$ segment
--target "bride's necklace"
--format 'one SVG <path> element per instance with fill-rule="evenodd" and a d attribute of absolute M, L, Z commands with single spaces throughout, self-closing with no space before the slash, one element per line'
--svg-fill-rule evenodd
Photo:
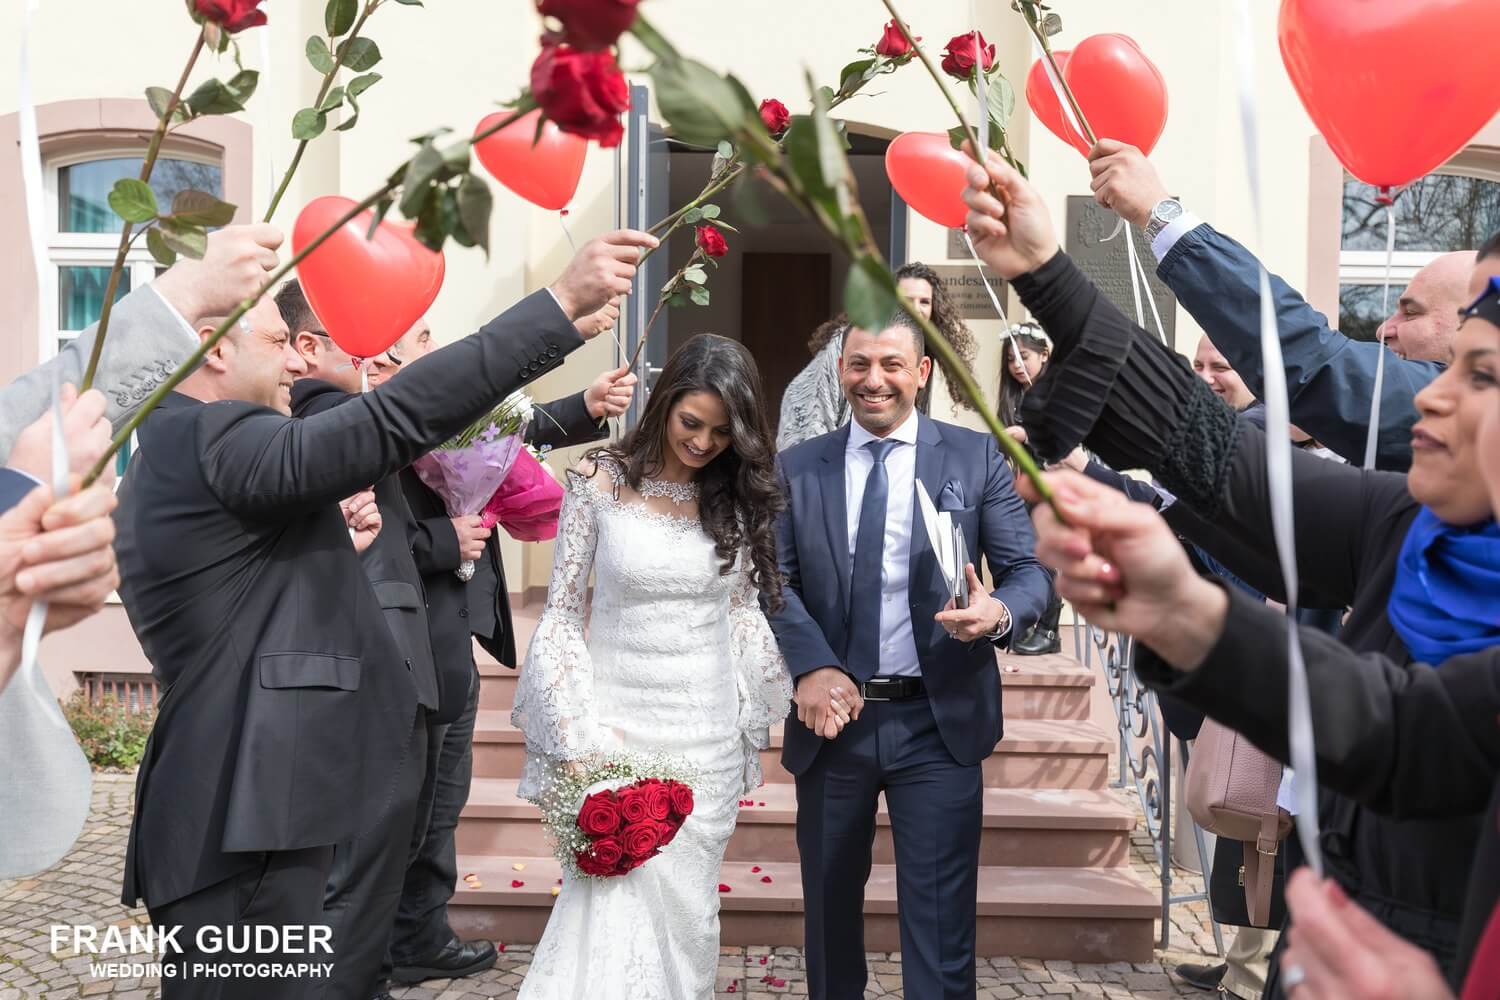
<path fill-rule="evenodd" d="M 699 497 L 699 488 L 696 482 L 681 483 L 673 481 L 648 479 L 642 479 L 638 493 L 643 497 L 663 497 L 679 504 L 695 503 Z"/>

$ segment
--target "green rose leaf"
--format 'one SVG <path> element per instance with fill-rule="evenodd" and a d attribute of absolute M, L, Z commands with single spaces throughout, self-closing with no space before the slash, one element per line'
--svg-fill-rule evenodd
<path fill-rule="evenodd" d="M 488 252 L 492 195 L 486 183 L 475 174 L 466 174 L 457 191 L 457 204 L 462 227 L 475 243 Z"/>
<path fill-rule="evenodd" d="M 851 264 L 845 286 L 844 307 L 853 325 L 868 330 L 882 330 L 899 307 L 894 278 L 881 262 L 869 256 L 861 256 Z"/>
<path fill-rule="evenodd" d="M 460 217 L 455 190 L 445 187 L 428 199 L 417 219 L 417 225 L 413 234 L 422 244 L 435 252 L 440 252 L 447 237 L 458 228 Z"/>
<path fill-rule="evenodd" d="M 159 220 L 158 227 L 166 246 L 180 255 L 200 260 L 207 251 L 207 235 L 204 228 L 170 217 Z"/>
<path fill-rule="evenodd" d="M 339 51 L 342 61 L 342 65 L 356 72 L 361 72 L 373 68 L 381 59 L 379 48 L 373 40 L 361 37 L 354 37 L 340 44 Z"/>
<path fill-rule="evenodd" d="M 346 89 L 350 98 L 361 96 L 366 90 L 382 79 L 381 74 L 372 72 L 357 77 L 350 81 Z"/>
<path fill-rule="evenodd" d="M 154 192 L 146 183 L 134 178 L 123 178 L 116 181 L 108 196 L 108 202 L 113 210 L 126 221 L 133 224 L 145 223 L 157 217 L 159 211 Z"/>
<path fill-rule="evenodd" d="M 396 0 L 397 3 L 405 5 L 423 6 L 422 0 Z"/>
<path fill-rule="evenodd" d="M 176 261 L 177 254 L 166 243 L 159 228 L 154 227 L 148 231 L 146 239 L 147 247 L 153 258 L 159 264 L 165 267 L 171 267 Z"/>
<path fill-rule="evenodd" d="M 309 107 L 300 110 L 294 115 L 292 126 L 292 137 L 300 141 L 307 141 L 317 138 L 325 130 L 327 122 L 327 115 L 315 108 Z"/>
<path fill-rule="evenodd" d="M 782 140 L 788 167 L 803 191 L 831 215 L 836 208 L 832 190 L 824 180 L 819 154 L 815 125 L 809 116 L 795 116 L 789 129 Z"/>
<path fill-rule="evenodd" d="M 227 114 L 244 110 L 243 104 L 231 90 L 222 82 L 216 79 L 210 79 L 202 84 L 192 92 L 186 100 L 194 115 L 210 115 Z"/>
<path fill-rule="evenodd" d="M 702 218 L 711 220 L 718 219 L 721 213 L 719 206 L 711 204 L 702 206 Z"/>
<path fill-rule="evenodd" d="M 372 219 L 366 235 L 367 240 L 373 239 L 381 223 L 393 205 L 393 199 L 389 197 L 384 197 L 377 202 L 372 211 Z"/>
<path fill-rule="evenodd" d="M 846 65 L 840 72 L 840 94 L 848 94 L 852 93 L 867 80 L 866 74 L 874 67 L 876 59 L 867 59 L 857 60 Z"/>
<path fill-rule="evenodd" d="M 1061 33 L 1063 29 L 1062 21 L 1060 15 L 1054 12 L 1050 12 L 1041 20 L 1041 29 L 1044 35 L 1048 37 L 1054 36 Z"/>
<path fill-rule="evenodd" d="M 313 68 L 324 75 L 334 72 L 336 64 L 335 59 L 326 42 L 321 36 L 313 35 L 308 38 L 306 45 L 306 57 Z"/>
<path fill-rule="evenodd" d="M 341 106 L 344 100 L 345 89 L 341 85 L 331 89 L 324 99 L 322 103 L 318 105 L 317 110 L 324 113 L 329 112 Z"/>
<path fill-rule="evenodd" d="M 254 94 L 258 86 L 259 72 L 254 70 L 241 70 L 226 83 L 226 87 L 237 101 L 243 106 Z"/>
<path fill-rule="evenodd" d="M 660 62 L 679 62 L 681 57 L 674 47 L 642 16 L 637 16 L 630 29 L 630 33 Z"/>
<path fill-rule="evenodd" d="M 148 103 L 159 120 L 165 115 L 167 106 L 171 104 L 173 95 L 171 91 L 161 87 L 147 87 L 145 93 Z M 170 125 L 174 125 L 187 121 L 191 116 L 191 112 L 184 102 L 179 101 L 173 108 Z"/>
<path fill-rule="evenodd" d="M 236 205 L 225 202 L 206 192 L 195 190 L 180 191 L 174 198 L 172 205 L 172 217 L 178 222 L 209 227 L 220 227 L 231 223 L 236 211 Z"/>
<path fill-rule="evenodd" d="M 683 214 L 681 220 L 684 225 L 693 225 L 699 222 L 704 218 L 704 214 L 701 208 L 695 207 Z"/>
<path fill-rule="evenodd" d="M 690 298 L 693 303 L 700 306 L 708 306 L 710 303 L 710 293 L 707 288 L 700 286 L 696 286 L 691 289 L 690 293 Z"/>
<path fill-rule="evenodd" d="M 410 162 L 403 179 L 403 191 L 399 207 L 407 218 L 417 217 L 423 210 L 423 206 L 429 196 L 431 183 L 441 176 L 445 166 L 443 157 L 430 140 L 425 142 Z"/>
<path fill-rule="evenodd" d="M 1003 74 L 995 72 L 989 81 L 987 101 L 991 119 L 1003 129 L 1014 113 L 1016 102 L 1016 95 L 1013 87 Z"/>
<path fill-rule="evenodd" d="M 684 281 L 693 284 L 701 285 L 705 283 L 707 279 L 707 273 L 700 267 L 693 267 L 684 271 L 682 276 Z"/>
<path fill-rule="evenodd" d="M 730 139 L 747 128 L 750 116 L 756 115 L 755 106 L 741 85 L 716 73 L 706 65 L 692 60 L 658 61 L 651 71 L 661 113 L 673 130 L 674 137 L 688 144 L 713 149 L 723 140 Z"/>
<path fill-rule="evenodd" d="M 762 199 L 762 193 L 757 186 L 758 182 L 747 171 L 734 185 L 731 197 L 736 218 L 753 225 L 763 225 L 769 221 L 769 213 Z"/>
<path fill-rule="evenodd" d="M 357 0 L 328 0 L 325 10 L 325 26 L 330 37 L 336 38 L 348 32 L 353 25 L 358 11 Z"/>

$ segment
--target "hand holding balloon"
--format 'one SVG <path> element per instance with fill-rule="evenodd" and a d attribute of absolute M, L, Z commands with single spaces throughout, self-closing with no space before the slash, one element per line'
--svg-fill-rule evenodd
<path fill-rule="evenodd" d="M 996 154 L 990 152 L 985 169 L 971 162 L 966 177 L 968 185 L 962 196 L 970 209 L 965 219 L 980 260 L 1008 280 L 1037 269 L 1060 251 L 1048 212 L 1039 195 L 1021 175 Z"/>
<path fill-rule="evenodd" d="M 655 248 L 659 241 L 648 233 L 628 229 L 616 231 L 590 241 L 582 247 L 568 265 L 563 274 L 550 288 L 559 305 L 572 322 L 602 309 L 615 298 L 629 294 L 642 248 Z"/>
<path fill-rule="evenodd" d="M 1149 221 L 1153 208 L 1169 196 L 1154 168 L 1142 152 L 1135 147 L 1112 139 L 1102 139 L 1089 154 L 1093 190 L 1096 201 L 1138 227 L 1144 227 Z"/>

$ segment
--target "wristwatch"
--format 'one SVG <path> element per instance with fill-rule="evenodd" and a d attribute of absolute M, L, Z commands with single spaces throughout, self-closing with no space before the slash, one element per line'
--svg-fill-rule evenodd
<path fill-rule="evenodd" d="M 1184 211 L 1182 204 L 1174 198 L 1167 198 L 1156 204 L 1153 209 L 1144 231 L 1147 241 L 1153 241 L 1172 222 L 1181 216 Z"/>
<path fill-rule="evenodd" d="M 1009 608 L 1001 601 L 1002 615 L 994 630 L 984 636 L 985 639 L 992 642 L 997 641 L 1004 637 L 1011 630 L 1011 617 Z"/>

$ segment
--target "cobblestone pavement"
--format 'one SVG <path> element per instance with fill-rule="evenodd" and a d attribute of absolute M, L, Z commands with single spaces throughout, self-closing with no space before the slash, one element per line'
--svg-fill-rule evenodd
<path fill-rule="evenodd" d="M 145 910 L 128 910 L 118 902 L 121 869 L 132 801 L 133 776 L 102 773 L 95 778 L 92 814 L 75 848 L 59 865 L 35 877 L 0 884 L 0 1000 L 108 996 L 115 1000 L 157 1000 L 160 984 L 153 978 L 94 977 L 88 955 L 73 956 L 70 943 L 54 954 L 48 927 L 58 924 L 125 928 L 147 924 Z M 982 959 L 978 974 L 980 1000 L 1036 996 L 1131 998 L 1138 1000 L 1214 996 L 1180 984 L 1166 972 L 1180 961 L 1204 962 L 1213 952 L 1213 940 L 1206 923 L 1203 902 L 1174 906 L 1170 951 L 1158 951 L 1151 963 L 1080 964 L 1022 958 Z M 724 948 L 721 954 L 716 1000 L 807 994 L 801 954 L 796 948 Z M 400 1000 L 473 1000 L 514 997 L 530 961 L 529 947 L 507 946 L 495 970 L 460 981 L 434 981 L 395 992 Z M 899 955 L 870 955 L 871 984 L 866 997 L 902 997 Z M 1147 884 L 1160 885 L 1148 835 L 1138 829 L 1131 862 Z M 1201 879 L 1177 871 L 1173 890 L 1184 894 L 1201 888 Z"/>

